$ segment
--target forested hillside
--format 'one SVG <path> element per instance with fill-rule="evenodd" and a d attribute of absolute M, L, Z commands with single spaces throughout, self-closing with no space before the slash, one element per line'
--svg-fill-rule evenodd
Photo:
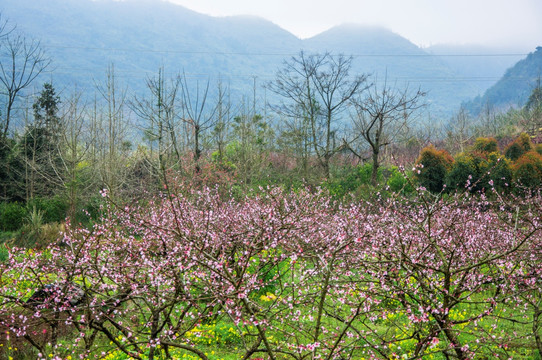
<path fill-rule="evenodd" d="M 524 49 L 520 47 L 494 47 L 478 45 L 466 45 L 440 44 L 428 47 L 423 50 L 436 56 L 443 62 L 450 67 L 457 77 L 472 88 L 473 93 L 481 95 L 502 77 L 506 70 L 525 57 L 525 53 L 534 49 Z"/>
<path fill-rule="evenodd" d="M 520 107 L 526 104 L 531 93 L 539 85 L 542 74 L 542 47 L 537 47 L 536 50 L 507 70 L 501 79 L 487 90 L 484 94 L 465 104 L 465 107 L 474 114 L 478 114 L 485 105 L 489 104 L 497 108 L 506 109 L 512 107 Z"/>
<path fill-rule="evenodd" d="M 433 113 L 440 116 L 448 116 L 463 102 L 481 93 L 480 87 L 472 86 L 472 82 L 446 62 L 446 57 L 435 57 L 400 36 L 382 28 L 358 26 L 340 26 L 307 40 L 302 40 L 266 20 L 253 17 L 229 17 L 217 18 L 203 15 L 164 1 L 136 0 L 127 1 L 53 0 L 47 2 L 28 0 L 6 0 L 0 9 L 4 19 L 8 19 L 28 36 L 37 39 L 53 60 L 53 64 L 41 80 L 55 82 L 58 88 L 70 88 L 76 85 L 81 90 L 92 93 L 96 81 L 104 78 L 107 67 L 114 64 L 118 78 L 130 87 L 131 92 L 142 92 L 147 75 L 156 74 L 161 66 L 169 74 L 174 75 L 183 72 L 200 81 L 220 78 L 229 83 L 234 95 L 243 97 L 256 80 L 259 89 L 273 78 L 281 63 L 302 50 L 321 53 L 327 51 L 355 56 L 351 73 L 371 73 L 381 82 L 387 77 L 389 82 L 409 83 L 412 88 L 421 87 L 425 91 Z M 513 64 L 514 58 L 484 57 L 484 62 Z M 502 74 L 497 66 L 490 76 L 497 77 Z M 263 91 L 258 91 L 263 98 Z"/>

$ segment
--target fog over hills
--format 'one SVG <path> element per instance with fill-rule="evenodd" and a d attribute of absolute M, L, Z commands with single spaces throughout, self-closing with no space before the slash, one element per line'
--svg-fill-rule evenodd
<path fill-rule="evenodd" d="M 506 109 L 510 107 L 525 105 L 534 88 L 540 85 L 542 74 L 542 47 L 537 47 L 536 50 L 523 59 L 519 61 L 512 67 L 508 69 L 499 81 L 486 90 L 483 95 L 476 98 L 464 104 L 465 108 L 473 114 L 477 114 L 481 111 L 488 105 L 493 108 L 500 109 Z"/>
<path fill-rule="evenodd" d="M 161 66 L 170 77 L 183 72 L 194 81 L 214 83 L 219 77 L 231 87 L 234 97 L 253 93 L 253 83 L 257 84 L 259 97 L 265 96 L 261 88 L 267 82 L 272 80 L 283 62 L 300 51 L 341 53 L 354 56 L 352 73 L 373 73 L 373 81 L 395 83 L 399 86 L 419 87 L 428 92 L 427 101 L 431 104 L 430 111 L 445 118 L 462 103 L 480 94 L 497 81 L 507 68 L 524 56 L 496 56 L 483 56 L 491 53 L 492 49 L 469 49 L 467 55 L 479 50 L 479 56 L 459 56 L 454 49 L 439 47 L 421 49 L 406 39 L 384 28 L 355 25 L 338 26 L 311 38 L 302 40 L 267 20 L 252 16 L 214 17 L 204 15 L 164 1 L 142 0 L 115 1 L 109 0 L 4 0 L 0 7 L 2 17 L 7 19 L 26 35 L 41 40 L 42 45 L 53 60 L 53 65 L 41 80 L 54 82 L 56 87 L 69 90 L 75 86 L 86 92 L 94 92 L 96 82 L 103 81 L 108 65 L 114 64 L 116 76 L 132 92 L 144 92 L 145 79 L 156 74 Z"/>
<path fill-rule="evenodd" d="M 493 84 L 494 84 L 505 74 L 506 70 L 525 57 L 525 53 L 533 51 L 535 49 L 525 49 L 521 47 L 491 47 L 480 45 L 464 45 L 442 44 L 433 46 L 423 49 L 428 53 L 439 57 L 457 76 L 462 78 L 472 86 L 474 91 L 481 94 Z"/>

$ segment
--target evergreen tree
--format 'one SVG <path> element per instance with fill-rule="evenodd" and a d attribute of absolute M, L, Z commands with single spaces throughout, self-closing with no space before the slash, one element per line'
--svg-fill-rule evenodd
<path fill-rule="evenodd" d="M 50 83 L 45 83 L 39 96 L 33 104 L 34 122 L 26 128 L 25 132 L 20 140 L 20 145 L 23 149 L 22 153 L 25 164 L 26 194 L 27 200 L 36 196 L 49 196 L 55 194 L 55 189 L 59 183 L 59 177 L 62 176 L 61 166 L 62 162 L 59 145 L 62 132 L 62 127 L 60 119 L 58 115 L 58 107 L 60 103 L 60 99 L 56 94 L 54 87 Z"/>
<path fill-rule="evenodd" d="M 58 140 L 61 128 L 61 123 L 57 114 L 58 112 L 58 107 L 60 103 L 60 98 L 56 94 L 54 87 L 49 83 L 45 83 L 39 97 L 36 100 L 33 105 L 35 124 L 46 129 L 50 141 Z"/>

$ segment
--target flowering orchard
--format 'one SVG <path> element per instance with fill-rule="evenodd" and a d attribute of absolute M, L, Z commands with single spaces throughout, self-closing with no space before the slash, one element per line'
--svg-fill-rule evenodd
<path fill-rule="evenodd" d="M 207 190 L 165 195 L 143 206 L 105 206 L 102 220 L 89 229 L 68 227 L 62 239 L 42 251 L 12 249 L 7 262 L 1 264 L 0 317 L 2 347 L 24 349 L 31 358 L 97 358 L 167 359 L 185 357 L 218 360 L 219 354 L 232 354 L 238 359 L 414 359 L 529 358 L 542 349 L 541 196 L 507 201 L 494 195 L 495 201 L 466 194 L 444 200 L 421 191 L 414 199 L 383 198 L 371 203 L 337 204 L 321 193 L 302 192 L 290 193 L 274 188 L 240 201 L 221 198 L 217 191 Z"/>

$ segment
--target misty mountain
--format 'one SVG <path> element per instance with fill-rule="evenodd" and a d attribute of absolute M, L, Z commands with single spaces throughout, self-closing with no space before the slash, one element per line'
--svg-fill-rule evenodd
<path fill-rule="evenodd" d="M 456 76 L 464 82 L 465 86 L 469 86 L 480 95 L 492 85 L 496 83 L 503 75 L 508 68 L 525 57 L 526 50 L 521 48 L 497 47 L 493 47 L 477 45 L 448 45 L 442 44 L 433 46 L 423 49 L 428 53 L 438 57 L 443 62 L 454 72 Z"/>
<path fill-rule="evenodd" d="M 208 75 L 222 74 L 233 78 L 243 75 L 273 74 L 275 69 L 282 62 L 282 55 L 263 56 L 259 54 L 294 54 L 300 49 L 300 40 L 293 35 L 269 22 L 259 18 L 245 17 L 216 18 L 200 14 L 167 2 L 146 0 L 122 2 L 115 1 L 65 0 L 36 1 L 32 0 L 8 0 L 1 11 L 6 18 L 27 34 L 41 40 L 43 46 L 54 60 L 55 66 L 52 70 L 55 79 L 59 76 L 76 83 L 84 88 L 92 84 L 91 78 L 99 79 L 103 77 L 109 64 L 114 63 L 117 75 L 132 86 L 154 73 L 161 67 L 174 74 L 184 71 L 189 75 L 206 79 Z"/>
<path fill-rule="evenodd" d="M 531 53 L 526 57 L 518 62 L 507 70 L 500 80 L 488 89 L 486 90 L 484 94 L 464 104 L 464 107 L 473 114 L 478 114 L 487 103 L 498 109 L 505 109 L 514 106 L 523 106 L 527 101 L 531 93 L 542 76 L 542 47 L 537 47 L 535 52 Z"/>
<path fill-rule="evenodd" d="M 354 65 L 354 70 L 358 72 L 371 73 L 378 86 L 385 82 L 389 85 L 406 86 L 413 89 L 418 87 L 427 92 L 427 101 L 431 106 L 430 111 L 439 115 L 446 114 L 454 109 L 454 105 L 476 94 L 470 87 L 461 82 L 456 81 L 456 74 L 444 63 L 437 57 L 431 55 L 401 36 L 383 28 L 348 24 L 348 25 L 338 26 L 305 41 L 303 45 L 314 51 L 330 51 L 334 53 L 352 54 L 355 58 Z"/>
<path fill-rule="evenodd" d="M 352 25 L 338 26 L 309 39 L 302 40 L 271 22 L 257 17 L 244 16 L 228 17 L 210 17 L 164 1 L 148 0 L 113 1 L 109 0 L 4 0 L 0 8 L 2 15 L 27 35 L 40 40 L 42 45 L 53 60 L 53 66 L 41 81 L 54 81 L 55 87 L 69 90 L 75 86 L 82 91 L 94 93 L 96 83 L 103 82 L 108 65 L 114 64 L 116 78 L 132 92 L 141 93 L 145 91 L 145 79 L 156 74 L 161 66 L 168 76 L 173 76 L 182 72 L 193 81 L 203 83 L 210 80 L 213 85 L 219 77 L 230 86 L 234 96 L 251 95 L 256 82 L 259 97 L 271 96 L 260 88 L 273 79 L 284 60 L 296 55 L 300 51 L 341 53 L 354 56 L 352 73 L 371 73 L 374 81 L 414 88 L 420 87 L 428 93 L 427 100 L 433 113 L 447 116 L 461 104 L 486 90 L 463 79 L 466 75 L 460 71 L 468 66 L 458 66 L 445 61 L 444 57 L 430 54 L 399 35 L 383 28 Z M 497 77 L 498 66 L 487 65 L 488 76 Z M 513 63 L 513 59 L 506 58 L 508 66 Z M 483 58 L 489 64 L 494 58 Z M 467 56 L 464 61 L 473 60 Z"/>

